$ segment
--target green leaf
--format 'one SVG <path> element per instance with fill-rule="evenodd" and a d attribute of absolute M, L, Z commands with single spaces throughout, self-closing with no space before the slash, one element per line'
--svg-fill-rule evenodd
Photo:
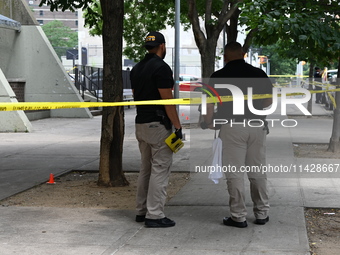
<path fill-rule="evenodd" d="M 298 39 L 299 37 L 299 40 L 307 40 L 308 37 L 305 35 L 299 35 Z"/>

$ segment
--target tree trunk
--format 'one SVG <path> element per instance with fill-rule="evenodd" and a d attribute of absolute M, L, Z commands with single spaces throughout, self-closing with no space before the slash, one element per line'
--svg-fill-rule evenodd
<path fill-rule="evenodd" d="M 103 27 L 102 34 L 104 58 L 103 98 L 104 102 L 118 102 L 122 101 L 123 95 L 122 62 L 122 42 L 123 26 L 124 4 L 124 0 L 100 0 L 102 10 L 103 22 Z M 129 184 L 124 175 L 122 168 L 123 140 L 124 138 L 124 107 L 103 107 L 102 128 L 100 150 L 100 161 L 98 185 L 105 186 L 125 186 Z"/>
<path fill-rule="evenodd" d="M 340 92 L 336 92 L 336 96 L 335 98 L 337 106 L 335 110 L 334 111 L 334 115 L 333 124 L 332 135 L 330 139 L 328 150 L 333 152 L 336 153 L 340 152 L 340 106 Z"/>
<path fill-rule="evenodd" d="M 336 103 L 336 107 L 334 111 L 334 116 L 332 134 L 329 144 L 328 151 L 331 151 L 335 153 L 339 153 L 340 151 L 340 92 L 336 92 L 335 99 Z M 338 65 L 338 73 L 337 80 L 336 85 L 337 83 L 337 88 L 340 88 L 340 58 L 339 56 Z"/>
<path fill-rule="evenodd" d="M 200 47 L 203 49 L 199 49 L 200 51 L 201 58 L 202 72 L 202 78 L 209 78 L 213 72 L 214 72 L 216 59 L 215 60 L 216 55 L 217 39 L 209 39 L 211 40 L 206 40 L 206 41 L 203 47 Z"/>

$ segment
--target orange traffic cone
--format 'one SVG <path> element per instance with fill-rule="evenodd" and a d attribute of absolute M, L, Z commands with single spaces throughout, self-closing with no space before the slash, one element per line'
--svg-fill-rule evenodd
<path fill-rule="evenodd" d="M 54 177 L 54 176 L 51 172 L 49 180 L 47 183 L 48 184 L 55 184 Z"/>

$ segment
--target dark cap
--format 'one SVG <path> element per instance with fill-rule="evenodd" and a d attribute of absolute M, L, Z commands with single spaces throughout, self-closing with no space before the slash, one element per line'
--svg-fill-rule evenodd
<path fill-rule="evenodd" d="M 315 70 L 319 70 L 320 68 L 319 67 L 315 67 Z"/>
<path fill-rule="evenodd" d="M 163 35 L 161 33 L 157 32 L 151 32 L 146 36 L 145 41 L 144 47 L 149 46 L 154 47 L 159 45 L 163 43 L 165 43 L 165 39 Z"/>

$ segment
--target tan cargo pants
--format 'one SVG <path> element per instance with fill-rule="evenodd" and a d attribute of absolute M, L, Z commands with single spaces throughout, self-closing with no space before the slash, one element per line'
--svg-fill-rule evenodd
<path fill-rule="evenodd" d="M 233 166 L 237 170 L 236 172 L 230 171 L 226 172 L 227 185 L 229 196 L 229 202 L 231 217 L 234 221 L 241 222 L 245 221 L 247 213 L 245 201 L 245 196 L 244 175 L 247 174 L 250 184 L 250 188 L 251 198 L 253 202 L 253 211 L 256 219 L 264 219 L 267 217 L 269 208 L 269 201 L 266 174 L 261 172 L 246 172 L 248 168 L 244 166 L 259 166 L 257 169 L 266 164 L 265 157 L 266 148 L 265 144 L 266 140 L 266 131 L 261 127 L 251 127 L 246 124 L 236 125 L 230 126 L 229 124 L 221 126 L 220 137 L 222 139 L 223 155 L 223 166 Z"/>
<path fill-rule="evenodd" d="M 170 148 L 166 145 L 165 140 L 171 133 L 171 130 L 166 130 L 165 126 L 157 122 L 152 122 L 150 123 L 136 124 L 136 137 L 138 141 L 141 154 L 141 166 L 137 186 L 136 207 L 137 215 L 146 215 L 146 218 L 151 219 L 157 219 L 164 218 L 164 207 L 167 195 L 166 190 L 168 184 L 173 153 Z"/>

